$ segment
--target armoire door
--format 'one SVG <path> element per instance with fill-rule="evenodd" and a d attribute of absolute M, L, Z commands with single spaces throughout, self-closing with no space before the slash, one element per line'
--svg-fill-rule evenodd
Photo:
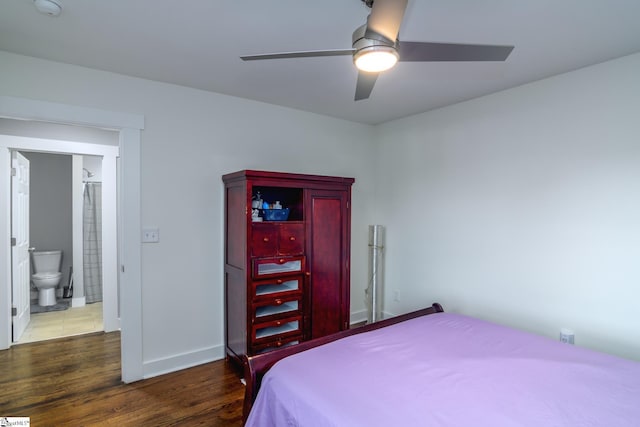
<path fill-rule="evenodd" d="M 350 243 L 349 230 L 350 217 L 348 207 L 349 196 L 347 191 L 335 190 L 320 190 L 308 189 L 306 201 L 307 211 L 307 237 L 309 270 L 311 274 L 309 278 L 309 299 L 311 330 L 311 338 L 320 337 L 349 328 L 349 247 Z"/>

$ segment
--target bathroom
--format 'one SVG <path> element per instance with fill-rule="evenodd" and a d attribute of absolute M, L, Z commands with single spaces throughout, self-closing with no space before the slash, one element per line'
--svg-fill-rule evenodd
<path fill-rule="evenodd" d="M 102 158 L 97 156 L 83 156 L 21 151 L 22 155 L 28 159 L 30 164 L 30 192 L 29 239 L 31 250 L 32 273 L 40 259 L 45 259 L 40 253 L 47 251 L 47 258 L 56 257 L 51 251 L 62 251 L 62 258 L 58 269 L 60 280 L 56 287 L 49 291 L 40 291 L 34 286 L 35 278 L 31 284 L 31 321 L 17 343 L 23 343 L 104 330 L 102 315 L 101 267 L 96 257 L 101 256 L 94 246 L 89 258 L 83 255 L 83 243 L 74 245 L 73 231 L 99 227 L 99 222 L 89 220 L 88 214 L 95 212 L 97 203 L 99 212 Z M 74 258 L 95 263 L 88 268 L 76 268 L 73 273 Z M 72 171 L 80 161 L 82 169 L 82 181 L 72 180 Z M 95 285 L 87 292 L 83 284 L 84 278 Z M 96 239 L 89 236 L 91 244 L 95 245 Z M 83 274 L 83 278 L 78 278 L 78 274 Z"/>

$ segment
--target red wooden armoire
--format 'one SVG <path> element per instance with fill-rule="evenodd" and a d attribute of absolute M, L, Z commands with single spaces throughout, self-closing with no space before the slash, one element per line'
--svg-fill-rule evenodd
<path fill-rule="evenodd" d="M 240 362 L 240 356 L 257 354 L 349 328 L 350 292 L 350 206 L 352 178 L 245 170 L 222 176 L 225 187 L 225 328 L 227 357 L 236 362 Z"/>

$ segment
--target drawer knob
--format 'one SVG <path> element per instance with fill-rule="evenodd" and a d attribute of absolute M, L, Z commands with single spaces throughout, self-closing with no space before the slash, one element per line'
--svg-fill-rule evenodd
<path fill-rule="evenodd" d="M 283 323 L 281 321 L 277 321 L 275 322 L 276 326 L 279 326 Z"/>
<path fill-rule="evenodd" d="M 285 263 L 285 259 L 280 259 L 277 261 L 281 264 Z"/>
<path fill-rule="evenodd" d="M 281 299 L 277 299 L 274 301 L 276 305 L 282 305 L 283 301 Z"/>
<path fill-rule="evenodd" d="M 268 237 L 264 237 L 263 240 L 263 242 L 269 242 L 269 238 Z"/>
<path fill-rule="evenodd" d="M 277 279 L 276 281 L 276 285 L 277 284 L 279 285 L 283 283 L 283 280 L 281 279 Z"/>
<path fill-rule="evenodd" d="M 291 241 L 295 241 L 296 240 L 295 236 L 290 236 L 289 240 Z"/>
<path fill-rule="evenodd" d="M 282 341 L 277 341 L 275 345 L 278 347 L 281 347 L 283 345 Z"/>

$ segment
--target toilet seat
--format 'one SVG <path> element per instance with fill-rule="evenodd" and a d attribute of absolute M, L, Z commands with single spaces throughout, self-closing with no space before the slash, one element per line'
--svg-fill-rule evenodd
<path fill-rule="evenodd" d="M 44 273 L 38 273 L 32 274 L 32 279 L 40 280 L 53 279 L 60 278 L 62 274 L 61 272 L 46 272 Z"/>

